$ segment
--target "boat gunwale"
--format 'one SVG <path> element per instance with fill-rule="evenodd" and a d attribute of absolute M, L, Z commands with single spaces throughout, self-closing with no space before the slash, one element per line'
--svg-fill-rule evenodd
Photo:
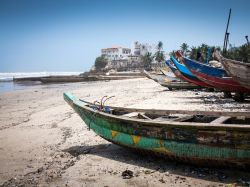
<path fill-rule="evenodd" d="M 246 130 L 250 130 L 250 126 L 248 125 L 232 124 L 220 124 L 214 123 L 216 124 L 207 123 L 185 122 L 163 121 L 155 121 L 151 120 L 143 119 L 130 118 L 125 116 L 119 116 L 112 114 L 106 113 L 102 111 L 95 110 L 85 104 L 93 104 L 91 102 L 80 100 L 77 98 L 71 100 L 73 104 L 74 104 L 84 109 L 93 113 L 96 113 L 107 118 L 126 121 L 133 122 L 143 123 L 143 125 L 154 126 L 160 126 L 164 127 L 164 125 L 180 127 L 184 127 L 207 128 L 220 128 L 235 129 Z M 147 112 L 151 114 L 155 114 L 155 112 L 149 112 L 152 111 L 164 112 L 168 111 L 169 113 L 167 114 L 188 114 L 192 115 L 191 113 L 198 113 L 193 115 L 205 115 L 206 112 L 208 116 L 216 116 L 218 117 L 223 116 L 238 117 L 242 116 L 246 117 L 250 117 L 250 113 L 248 112 L 222 112 L 218 111 L 214 112 L 206 111 L 188 111 L 188 112 L 184 110 L 183 111 L 179 110 L 159 110 L 147 109 L 125 108 L 119 107 L 105 106 L 111 108 L 115 110 L 116 109 L 122 109 L 127 111 L 136 112 Z M 212 113 L 216 113 L 219 115 L 212 115 Z M 223 114 L 226 113 L 225 115 Z M 240 114 L 238 115 L 235 114 Z"/>
<path fill-rule="evenodd" d="M 226 58 L 221 55 L 220 54 L 221 60 L 221 61 L 223 65 L 223 67 L 225 62 L 228 63 L 229 62 L 230 63 L 234 63 L 234 64 L 243 66 L 248 67 L 250 68 L 250 64 L 245 62 L 231 59 Z"/>

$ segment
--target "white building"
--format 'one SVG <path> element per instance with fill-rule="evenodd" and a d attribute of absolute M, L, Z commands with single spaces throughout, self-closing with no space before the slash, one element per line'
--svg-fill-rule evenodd
<path fill-rule="evenodd" d="M 140 43 L 138 41 L 134 43 L 133 55 L 134 54 L 136 56 L 143 56 L 148 53 L 154 54 L 157 50 L 157 46 L 153 44 L 151 45 L 147 43 L 144 44 Z"/>
<path fill-rule="evenodd" d="M 118 60 L 125 60 L 129 58 L 127 57 L 131 55 L 131 49 L 127 48 L 125 48 L 118 46 L 120 47 L 116 47 L 106 48 L 101 49 L 101 53 L 103 57 L 104 55 L 109 61 Z"/>

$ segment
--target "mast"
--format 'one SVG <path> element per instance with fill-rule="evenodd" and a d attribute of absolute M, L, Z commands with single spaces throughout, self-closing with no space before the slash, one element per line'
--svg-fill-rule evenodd
<path fill-rule="evenodd" d="M 247 41 L 247 44 L 250 45 L 248 38 L 248 35 L 245 36 L 245 37 Z"/>
<path fill-rule="evenodd" d="M 229 15 L 227 23 L 226 30 L 224 38 L 223 52 L 225 52 L 227 50 L 228 40 L 229 42 L 229 37 L 228 28 L 231 15 L 231 9 L 230 7 L 229 14 Z"/>

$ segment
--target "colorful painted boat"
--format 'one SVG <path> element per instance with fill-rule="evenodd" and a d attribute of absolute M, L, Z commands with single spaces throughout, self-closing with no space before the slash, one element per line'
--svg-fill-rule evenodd
<path fill-rule="evenodd" d="M 211 85 L 215 88 L 225 91 L 236 92 L 246 93 L 250 93 L 250 89 L 248 89 L 239 84 L 238 82 L 234 81 L 232 77 L 228 76 L 225 70 L 221 68 L 216 68 L 206 64 L 184 57 L 182 57 L 186 66 L 196 77 L 205 82 Z"/>
<path fill-rule="evenodd" d="M 177 69 L 171 62 L 171 60 L 166 60 L 165 62 L 167 66 L 171 69 L 171 70 L 175 75 L 175 71 L 177 71 Z"/>
<path fill-rule="evenodd" d="M 79 115 L 88 127 L 94 131 L 100 136 L 105 139 L 116 144 L 132 149 L 164 156 L 168 158 L 179 160 L 184 162 L 212 166 L 214 165 L 233 166 L 245 168 L 250 168 L 250 112 L 226 112 L 198 111 L 164 110 L 142 109 L 125 108 L 105 106 L 102 102 L 101 105 L 96 105 L 77 98 L 69 93 L 64 93 L 64 99 Z"/>
<path fill-rule="evenodd" d="M 229 75 L 233 77 L 233 79 L 239 83 L 243 86 L 249 89 L 250 89 L 250 64 L 245 63 L 238 61 L 224 58 L 223 56 L 221 59 L 221 60 L 225 69 Z"/>
<path fill-rule="evenodd" d="M 181 73 L 179 71 L 174 65 L 171 61 L 172 60 L 166 60 L 165 62 L 166 64 L 174 74 L 176 77 L 183 81 L 186 81 L 183 77 Z"/>
<path fill-rule="evenodd" d="M 202 81 L 199 79 L 191 72 L 189 70 L 184 64 L 179 63 L 177 59 L 175 59 L 172 55 L 170 58 L 171 60 L 179 71 L 181 75 L 184 80 L 189 82 L 203 87 L 207 87 L 209 88 L 212 86 L 208 84 L 203 81 Z"/>

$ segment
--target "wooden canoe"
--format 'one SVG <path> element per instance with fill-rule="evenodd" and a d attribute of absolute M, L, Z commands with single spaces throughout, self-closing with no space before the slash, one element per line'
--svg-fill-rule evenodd
<path fill-rule="evenodd" d="M 197 61 L 189 59 L 190 58 L 183 57 L 185 65 L 196 77 L 205 82 L 209 84 L 215 88 L 225 91 L 235 92 L 246 93 L 250 93 L 250 89 L 248 89 L 244 87 L 240 84 L 238 82 L 234 81 L 232 77 L 228 76 L 225 70 L 221 68 L 216 68 L 211 66 L 207 64 L 201 63 Z"/>
<path fill-rule="evenodd" d="M 165 62 L 168 67 L 169 67 L 176 77 L 183 81 L 186 81 L 185 78 L 184 79 L 182 75 L 179 71 L 174 65 L 171 60 L 166 60 Z"/>
<path fill-rule="evenodd" d="M 132 149 L 164 156 L 167 158 L 179 160 L 184 162 L 210 166 L 234 166 L 249 169 L 250 163 L 250 112 L 193 111 L 175 110 L 164 110 L 142 109 L 125 108 L 97 105 L 79 99 L 69 93 L 64 93 L 64 99 L 79 115 L 88 127 L 100 136 L 105 139 L 116 144 Z"/>
<path fill-rule="evenodd" d="M 180 81 L 182 82 L 157 82 L 162 86 L 166 87 L 170 90 L 175 89 L 197 89 L 201 88 L 201 87 L 191 83 L 187 82 L 186 82 Z"/>
<path fill-rule="evenodd" d="M 190 71 L 189 70 L 184 64 L 179 63 L 177 59 L 175 59 L 172 55 L 170 58 L 171 60 L 179 71 L 184 80 L 185 80 L 191 83 L 195 84 L 199 86 L 206 87 L 210 88 L 212 86 L 208 84 L 203 81 L 202 81 L 199 79 Z"/>
<path fill-rule="evenodd" d="M 180 81 L 181 80 L 174 77 L 171 77 L 167 75 L 163 74 L 155 74 L 148 72 L 145 70 L 144 69 L 145 76 L 153 80 L 158 83 L 162 86 L 166 87 L 170 90 L 175 89 L 196 89 L 200 88 L 200 87 L 194 84 L 188 82 Z"/>
<path fill-rule="evenodd" d="M 130 79 L 137 78 L 141 78 L 144 76 L 115 76 L 97 75 L 91 75 L 87 76 L 51 76 L 39 78 L 42 83 L 62 83 L 77 82 L 81 82 L 98 81 L 102 81 L 117 80 Z"/>
<path fill-rule="evenodd" d="M 176 82 L 180 81 L 178 78 L 163 74 L 162 72 L 162 74 L 152 73 L 149 72 L 145 70 L 143 72 L 147 78 L 154 80 L 156 82 Z"/>
<path fill-rule="evenodd" d="M 233 77 L 233 79 L 239 83 L 243 86 L 249 89 L 250 89 L 250 64 L 245 63 L 238 61 L 224 58 L 223 56 L 221 59 L 224 67 L 228 74 Z"/>

